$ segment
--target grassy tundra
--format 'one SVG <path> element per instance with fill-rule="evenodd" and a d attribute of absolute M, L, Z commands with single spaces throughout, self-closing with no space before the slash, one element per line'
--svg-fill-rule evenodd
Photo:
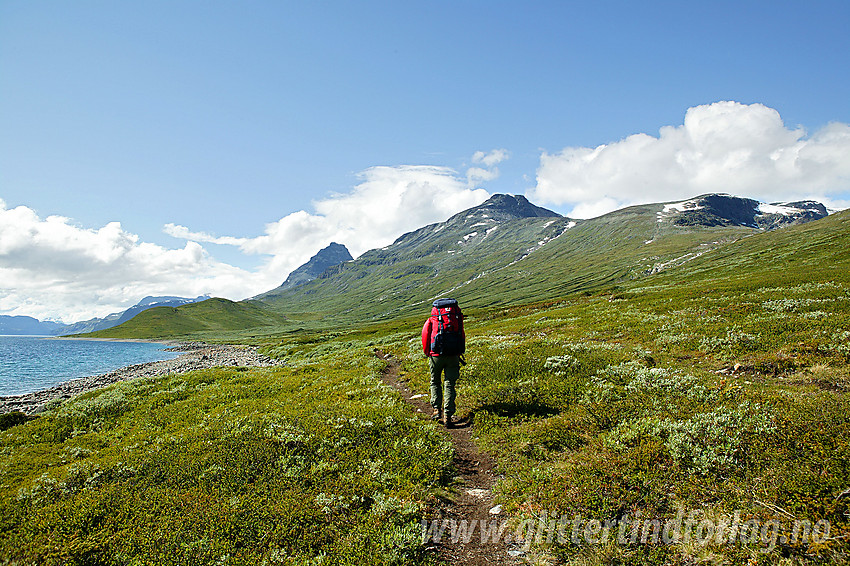
<path fill-rule="evenodd" d="M 467 312 L 468 360 L 459 383 L 459 412 L 474 416 L 474 436 L 499 462 L 498 496 L 518 532 L 528 535 L 525 559 L 542 564 L 847 564 L 850 532 L 850 276 L 844 215 L 769 235 L 748 237 L 674 268 L 595 291 L 543 303 L 472 309 Z M 417 391 L 427 392 L 426 371 L 418 346 L 419 317 L 330 332 L 298 332 L 256 339 L 268 354 L 287 360 L 286 368 L 247 370 L 222 369 L 122 383 L 57 405 L 39 418 L 0 431 L 0 555 L 11 563 L 78 564 L 421 564 L 435 561 L 423 542 L 419 522 L 431 498 L 451 487 L 451 445 L 432 423 L 416 418 L 394 391 L 381 384 L 377 347 L 401 360 L 403 375 Z"/>

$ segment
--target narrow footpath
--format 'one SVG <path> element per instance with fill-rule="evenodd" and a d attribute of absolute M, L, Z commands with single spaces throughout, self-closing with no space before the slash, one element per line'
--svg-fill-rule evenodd
<path fill-rule="evenodd" d="M 497 481 L 496 465 L 492 458 L 478 447 L 471 439 L 472 425 L 468 417 L 455 422 L 454 428 L 443 430 L 454 446 L 455 454 L 453 464 L 456 475 L 451 497 L 439 498 L 431 508 L 428 517 L 429 524 L 440 524 L 447 525 L 439 542 L 429 541 L 429 547 L 438 553 L 445 562 L 454 566 L 491 566 L 524 564 L 519 546 L 506 541 L 515 532 L 507 523 L 508 518 L 494 502 L 493 488 Z M 387 365 L 382 372 L 383 381 L 397 390 L 418 415 L 427 420 L 432 412 L 428 395 L 414 392 L 399 375 L 399 361 L 392 356 L 376 350 L 376 355 L 386 361 Z M 464 525 L 466 536 L 452 537 L 453 531 L 459 525 Z M 481 525 L 487 525 L 483 534 Z"/>

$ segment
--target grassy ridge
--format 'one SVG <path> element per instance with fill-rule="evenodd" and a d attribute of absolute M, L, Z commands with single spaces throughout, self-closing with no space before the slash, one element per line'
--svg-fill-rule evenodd
<path fill-rule="evenodd" d="M 190 335 L 199 337 L 252 328 L 259 329 L 272 326 L 279 329 L 281 324 L 285 324 L 286 318 L 258 304 L 235 302 L 226 299 L 214 298 L 197 303 L 176 307 L 157 307 L 144 311 L 127 322 L 115 327 L 87 334 L 84 336 L 99 338 L 131 338 L 152 339 L 182 337 Z"/>
<path fill-rule="evenodd" d="M 469 227 L 424 228 L 411 237 L 382 250 L 372 250 L 351 263 L 342 265 L 336 273 L 293 290 L 266 294 L 259 301 L 283 313 L 321 312 L 326 318 L 325 324 L 360 324 L 364 321 L 388 320 L 421 312 L 434 297 L 452 295 L 468 307 L 481 308 L 541 301 L 579 292 L 592 292 L 631 279 L 646 276 L 654 266 L 706 251 L 759 232 L 749 228 L 687 228 L 656 222 L 660 204 L 632 207 L 582 222 L 569 229 L 570 219 L 540 218 L 521 219 L 501 224 L 491 233 L 466 239 Z"/>
<path fill-rule="evenodd" d="M 423 228 L 385 249 L 370 250 L 353 262 L 343 264 L 327 276 L 294 289 L 270 292 L 259 298 L 259 302 L 282 313 L 320 313 L 326 318 L 325 326 L 359 324 L 392 319 L 417 313 L 435 297 L 479 276 L 483 273 L 500 269 L 524 255 L 529 247 L 558 233 L 570 221 L 562 218 L 528 218 L 502 223 L 492 233 L 477 232 L 475 237 L 465 238 L 472 229 L 465 225 L 449 225 L 444 228 L 432 226 Z"/>

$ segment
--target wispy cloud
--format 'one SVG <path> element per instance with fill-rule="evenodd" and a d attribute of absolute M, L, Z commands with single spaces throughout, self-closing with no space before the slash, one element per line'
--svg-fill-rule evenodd
<path fill-rule="evenodd" d="M 478 151 L 473 154 L 472 162 L 478 164 L 482 164 L 487 167 L 492 167 L 504 161 L 509 158 L 510 154 L 506 149 L 495 149 L 488 152 Z"/>
<path fill-rule="evenodd" d="M 247 240 L 245 238 L 229 237 L 231 236 L 217 237 L 204 232 L 192 232 L 185 226 L 169 223 L 163 226 L 163 232 L 175 238 L 188 240 L 196 242 L 211 243 L 221 245 L 227 245 L 240 246 Z"/>
<path fill-rule="evenodd" d="M 718 102 L 688 109 L 682 125 L 661 128 L 658 137 L 642 134 L 633 135 L 617 142 L 596 147 L 568 147 L 555 154 L 545 153 L 541 156 L 536 186 L 528 192 L 529 198 L 538 203 L 572 206 L 569 216 L 585 218 L 599 215 L 627 205 L 674 200 L 712 192 L 725 192 L 766 201 L 782 201 L 813 198 L 837 208 L 850 205 L 850 124 L 832 123 L 809 136 L 803 128 L 788 129 L 776 110 L 760 104 L 747 105 L 734 102 Z"/>

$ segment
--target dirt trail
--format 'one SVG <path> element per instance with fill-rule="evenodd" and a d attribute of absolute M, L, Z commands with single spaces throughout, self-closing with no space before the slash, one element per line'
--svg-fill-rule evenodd
<path fill-rule="evenodd" d="M 471 420 L 467 417 L 456 422 L 453 428 L 444 430 L 451 440 L 455 450 L 453 465 L 456 472 L 455 483 L 451 497 L 441 498 L 433 505 L 428 518 L 430 524 L 436 521 L 447 526 L 439 542 L 429 542 L 430 547 L 436 551 L 442 559 L 453 566 L 490 566 L 523 564 L 522 553 L 518 545 L 504 542 L 514 531 L 506 526 L 507 517 L 495 506 L 493 491 L 497 478 L 495 461 L 474 443 L 471 437 Z M 377 350 L 376 355 L 388 363 L 381 375 L 384 382 L 394 387 L 422 418 L 430 418 L 432 411 L 427 394 L 418 394 L 410 389 L 405 381 L 400 378 L 398 360 Z M 461 524 L 467 526 L 468 539 L 453 540 L 451 528 Z M 487 535 L 493 533 L 492 528 L 504 528 L 499 537 Z M 482 523 L 487 525 L 488 533 L 482 536 Z"/>

